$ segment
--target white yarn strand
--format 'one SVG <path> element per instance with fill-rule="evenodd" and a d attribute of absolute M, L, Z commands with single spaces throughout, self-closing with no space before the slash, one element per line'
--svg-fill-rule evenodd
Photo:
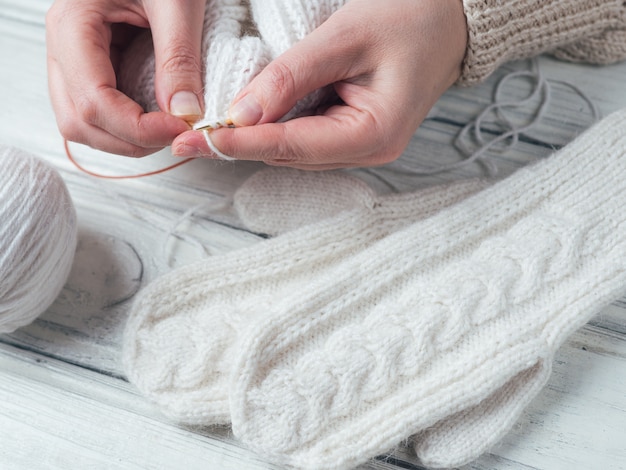
<path fill-rule="evenodd" d="M 591 113 L 592 123 L 599 121 L 600 113 L 594 102 L 588 97 L 586 93 L 574 84 L 560 80 L 546 79 L 536 60 L 532 60 L 530 70 L 514 71 L 501 78 L 494 90 L 493 101 L 480 112 L 478 116 L 464 126 L 457 135 L 454 141 L 454 147 L 465 157 L 461 161 L 428 169 L 416 169 L 401 160 L 395 161 L 389 169 L 418 176 L 429 176 L 462 168 L 474 163 L 480 162 L 486 168 L 488 176 L 496 176 L 498 171 L 493 161 L 486 158 L 488 152 L 494 150 L 498 145 L 505 144 L 504 150 L 512 148 L 519 143 L 520 138 L 532 129 L 544 118 L 551 103 L 552 91 L 552 84 L 559 84 L 569 88 L 576 93 L 587 105 Z M 533 84 L 533 88 L 528 96 L 519 100 L 502 100 L 501 96 L 505 88 L 512 80 L 528 78 Z M 503 109 L 521 108 L 530 104 L 539 98 L 539 105 L 526 125 L 516 125 L 504 114 Z M 505 130 L 488 141 L 484 136 L 484 123 L 491 114 L 496 116 L 498 124 Z M 479 148 L 470 150 L 468 143 L 470 135 Z"/>
<path fill-rule="evenodd" d="M 225 161 L 235 161 L 235 159 L 225 154 L 218 149 L 213 142 L 210 136 L 210 132 L 206 129 L 202 131 L 207 144 L 211 151 L 221 159 Z"/>

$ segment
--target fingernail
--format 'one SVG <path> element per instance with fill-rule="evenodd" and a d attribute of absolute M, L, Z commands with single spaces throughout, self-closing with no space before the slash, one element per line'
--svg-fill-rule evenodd
<path fill-rule="evenodd" d="M 183 143 L 175 146 L 172 150 L 172 154 L 176 157 L 191 158 L 212 158 L 213 156 L 192 145 L 188 145 Z"/>
<path fill-rule="evenodd" d="M 170 101 L 170 113 L 173 115 L 189 121 L 195 120 L 202 115 L 202 112 L 198 98 L 194 93 L 187 91 L 179 91 L 173 95 Z"/>
<path fill-rule="evenodd" d="M 230 118 L 236 126 L 250 126 L 259 122 L 263 114 L 263 111 L 260 105 L 256 99 L 252 94 L 249 94 L 237 102 L 230 108 L 229 113 Z"/>

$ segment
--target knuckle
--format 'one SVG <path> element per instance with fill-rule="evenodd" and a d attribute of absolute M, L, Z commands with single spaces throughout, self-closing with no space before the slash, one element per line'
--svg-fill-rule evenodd
<path fill-rule="evenodd" d="M 61 134 L 63 138 L 69 141 L 78 142 L 83 143 L 83 136 L 81 131 L 80 133 L 80 126 L 76 123 L 74 119 L 66 117 L 59 117 L 57 120 L 57 125 Z"/>
<path fill-rule="evenodd" d="M 127 156 L 133 158 L 140 158 L 145 156 L 152 152 L 144 148 L 135 145 L 131 145 L 125 152 L 125 156 Z"/>
<path fill-rule="evenodd" d="M 48 29 L 54 26 L 57 22 L 57 8 L 54 3 L 46 13 L 45 16 L 45 25 Z"/>
<path fill-rule="evenodd" d="M 143 120 L 138 117 L 136 123 L 134 127 L 135 133 L 132 143 L 137 146 L 142 147 L 149 147 L 150 141 L 149 134 L 149 130 Z"/>
<path fill-rule="evenodd" d="M 296 89 L 296 78 L 290 65 L 280 61 L 276 61 L 268 66 L 269 75 L 267 85 L 271 96 L 277 96 L 279 97 L 284 96 L 288 97 L 293 95 Z"/>
<path fill-rule="evenodd" d="M 286 166 L 291 165 L 306 158 L 302 154 L 303 152 L 295 147 L 285 127 L 281 125 L 280 130 L 280 136 L 275 141 L 276 143 L 270 154 L 269 152 L 264 155 L 262 159 L 267 162 L 277 166 Z"/>
<path fill-rule="evenodd" d="M 64 16 L 62 12 L 63 6 L 63 2 L 59 1 L 60 2 L 54 2 L 48 10 L 45 15 L 45 24 L 47 28 L 53 27 L 62 21 L 61 20 Z"/>
<path fill-rule="evenodd" d="M 164 56 L 165 58 L 161 65 L 162 70 L 167 73 L 176 73 L 180 72 L 189 73 L 201 73 L 201 67 L 197 55 L 193 53 L 192 49 L 190 46 L 183 44 L 171 44 L 164 52 Z"/>
<path fill-rule="evenodd" d="M 97 122 L 98 116 L 98 109 L 97 100 L 91 93 L 85 92 L 77 95 L 74 101 L 77 117 L 79 120 L 88 124 L 93 124 Z"/>

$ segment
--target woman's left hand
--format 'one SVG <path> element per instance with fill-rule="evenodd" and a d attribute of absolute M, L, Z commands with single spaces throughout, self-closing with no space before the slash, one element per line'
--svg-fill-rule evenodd
<path fill-rule="evenodd" d="M 378 0 L 351 0 L 312 33 L 271 63 L 240 93 L 231 106 L 230 116 L 237 127 L 211 131 L 211 141 L 220 152 L 239 160 L 263 161 L 268 164 L 315 170 L 349 167 L 381 165 L 399 157 L 412 136 L 440 95 L 456 81 L 460 75 L 467 41 L 467 29 L 461 0 L 396 0 L 392 7 Z M 293 107 L 297 100 L 326 85 L 332 85 L 340 101 L 315 115 L 298 118 L 282 123 L 276 122 Z M 173 152 L 176 156 L 215 158 L 201 132 L 189 131 L 178 136 L 173 143 Z"/>

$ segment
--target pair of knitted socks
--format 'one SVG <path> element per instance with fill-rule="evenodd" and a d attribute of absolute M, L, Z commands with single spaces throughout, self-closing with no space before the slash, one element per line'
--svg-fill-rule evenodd
<path fill-rule="evenodd" d="M 483 190 L 476 181 L 415 194 L 378 197 L 364 186 L 338 175 L 295 176 L 285 171 L 254 177 L 237 196 L 239 212 L 261 231 L 279 232 L 307 222 L 306 211 L 333 201 L 325 212 L 337 212 L 333 217 L 295 229 L 252 247 L 175 270 L 148 286 L 135 302 L 126 332 L 125 358 L 129 379 L 171 416 L 182 422 L 198 424 L 232 423 L 234 435 L 274 462 L 301 468 L 342 468 L 357 465 L 414 435 L 416 453 L 426 465 L 441 467 L 458 466 L 479 456 L 504 435 L 548 379 L 553 354 L 567 336 L 626 289 L 626 180 L 622 177 L 626 170 L 626 110 L 613 114 L 555 155 Z M 267 186 L 274 187 L 279 194 L 264 200 Z"/>

